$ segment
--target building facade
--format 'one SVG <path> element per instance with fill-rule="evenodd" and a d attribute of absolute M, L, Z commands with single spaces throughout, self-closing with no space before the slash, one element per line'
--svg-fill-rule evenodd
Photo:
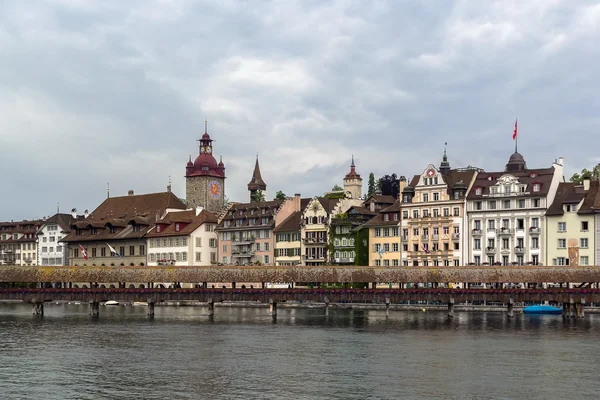
<path fill-rule="evenodd" d="M 207 126 L 205 121 L 205 132 L 200 139 L 199 154 L 192 163 L 191 154 L 186 167 L 186 201 L 188 206 L 194 208 L 198 206 L 209 211 L 216 213 L 220 212 L 225 206 L 225 167 L 221 157 L 218 164 L 214 156 L 213 141 L 207 131 Z"/>
<path fill-rule="evenodd" d="M 596 239 L 597 226 L 594 205 L 599 194 L 599 185 L 598 180 L 585 179 L 582 185 L 570 182 L 560 182 L 553 202 L 546 212 L 546 255 L 545 259 L 547 265 L 569 265 L 578 266 L 597 265 L 596 253 L 597 244 Z"/>
<path fill-rule="evenodd" d="M 369 244 L 367 248 L 369 256 L 368 261 L 369 265 L 376 266 L 400 266 L 401 255 L 399 227 L 400 223 L 400 202 L 396 200 L 392 204 L 385 207 L 379 207 L 376 216 L 371 219 L 362 226 L 361 229 L 368 229 L 368 240 Z M 391 196 L 380 196 L 383 197 L 389 197 L 393 199 Z"/>
<path fill-rule="evenodd" d="M 402 265 L 409 266 L 459 266 L 465 264 L 464 228 L 465 212 L 465 201 L 467 193 L 474 181 L 479 170 L 475 168 L 451 169 L 447 157 L 446 150 L 439 168 L 432 164 L 428 165 L 420 175 L 415 175 L 408 186 L 402 190 L 401 214 L 402 260 Z"/>
<path fill-rule="evenodd" d="M 86 218 L 71 225 L 72 232 L 65 236 L 61 242 L 68 246 L 70 263 L 75 266 L 142 266 L 147 264 L 147 244 L 145 236 L 166 213 L 173 210 L 184 210 L 185 206 L 173 193 L 169 192 L 136 195 L 130 190 L 128 196 L 114 197 L 108 198 Z"/>
<path fill-rule="evenodd" d="M 331 258 L 330 263 L 337 265 L 353 265 L 357 263 L 359 258 L 357 255 L 361 252 L 361 247 L 359 243 L 360 238 L 358 234 L 362 225 L 372 219 L 377 213 L 370 210 L 369 208 L 361 206 L 351 206 L 347 211 L 331 219 L 331 225 L 329 242 Z"/>
<path fill-rule="evenodd" d="M 480 172 L 467 197 L 467 231 L 469 245 L 467 259 L 470 265 L 541 265 L 545 263 L 545 239 L 548 234 L 544 216 L 549 205 L 553 202 L 559 183 L 564 180 L 563 173 L 563 158 L 556 160 L 550 168 L 536 169 L 528 169 L 522 155 L 515 151 L 511 156 L 503 172 Z"/>
<path fill-rule="evenodd" d="M 15 222 L 0 222 L 0 265 L 34 266 L 38 265 L 37 236 L 37 232 L 43 222 L 42 220 L 35 220 L 29 221 L 28 220 Z"/>
<path fill-rule="evenodd" d="M 44 221 L 41 225 L 37 233 L 38 241 L 38 255 L 39 265 L 61 266 L 70 265 L 68 254 L 68 249 L 61 243 L 62 239 L 72 231 L 71 225 L 77 221 L 83 219 L 85 214 L 80 216 L 76 214 L 75 208 L 71 214 L 58 213 Z"/>
<path fill-rule="evenodd" d="M 168 265 L 183 266 L 218 264 L 217 254 L 218 250 L 217 235 L 215 231 L 217 224 L 217 218 L 212 212 L 198 208 L 190 210 L 169 212 L 162 218 L 155 223 L 153 228 L 146 234 L 148 253 L 148 261 L 147 265 L 152 266 Z"/>

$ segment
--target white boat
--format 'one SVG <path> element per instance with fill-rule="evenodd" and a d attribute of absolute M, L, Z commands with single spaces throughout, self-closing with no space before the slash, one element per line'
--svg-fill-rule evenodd
<path fill-rule="evenodd" d="M 146 302 L 135 302 L 134 301 L 133 306 L 148 306 L 148 303 Z"/>
<path fill-rule="evenodd" d="M 105 302 L 104 306 L 114 306 L 119 305 L 119 302 L 113 300 Z"/>

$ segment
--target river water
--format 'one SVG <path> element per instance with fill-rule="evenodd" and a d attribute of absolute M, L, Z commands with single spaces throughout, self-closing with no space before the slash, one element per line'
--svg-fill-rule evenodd
<path fill-rule="evenodd" d="M 596 388 L 600 367 L 600 315 L 587 314 L 584 320 L 563 320 L 561 316 L 527 316 L 520 314 L 508 321 L 503 313 L 459 313 L 450 321 L 443 312 L 415 312 L 393 311 L 387 319 L 384 311 L 332 310 L 328 318 L 321 309 L 279 309 L 275 321 L 264 308 L 217 308 L 212 320 L 204 307 L 156 307 L 156 317 L 149 321 L 145 307 L 120 306 L 112 307 L 100 306 L 100 318 L 89 317 L 87 305 L 46 304 L 44 317 L 31 315 L 31 305 L 20 304 L 0 304 L 0 399 L 430 399 L 594 399 L 600 396 Z"/>

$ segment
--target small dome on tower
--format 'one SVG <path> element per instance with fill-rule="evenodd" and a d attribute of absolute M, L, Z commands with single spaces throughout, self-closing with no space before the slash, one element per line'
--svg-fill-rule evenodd
<path fill-rule="evenodd" d="M 187 167 L 193 167 L 193 163 L 191 159 L 191 154 L 189 157 L 189 160 L 187 164 Z"/>

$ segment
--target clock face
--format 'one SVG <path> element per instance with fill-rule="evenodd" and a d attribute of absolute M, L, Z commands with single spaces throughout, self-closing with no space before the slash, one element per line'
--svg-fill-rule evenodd
<path fill-rule="evenodd" d="M 221 194 L 221 186 L 220 182 L 216 181 L 211 181 L 208 185 L 209 192 L 212 197 L 215 198 L 219 198 Z"/>
<path fill-rule="evenodd" d="M 200 150 L 201 153 L 204 153 L 205 152 L 205 148 L 203 147 L 201 147 Z"/>
<path fill-rule="evenodd" d="M 206 150 L 207 153 L 210 154 L 212 152 L 211 147 L 207 147 Z"/>
<path fill-rule="evenodd" d="M 429 177 L 433 177 L 435 175 L 435 171 L 433 169 L 429 169 L 426 173 L 427 176 Z"/>

